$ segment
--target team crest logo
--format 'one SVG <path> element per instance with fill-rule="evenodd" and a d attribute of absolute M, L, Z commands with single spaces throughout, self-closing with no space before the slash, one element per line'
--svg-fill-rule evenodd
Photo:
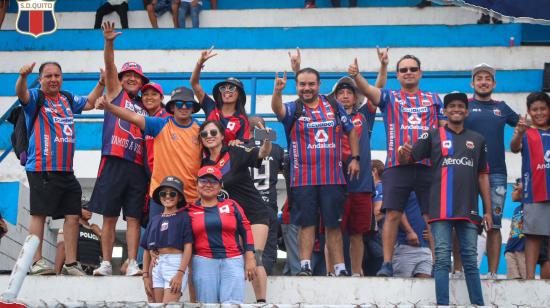
<path fill-rule="evenodd" d="M 224 166 L 225 164 L 225 159 L 222 158 L 218 163 L 218 164 L 220 167 L 220 168 Z"/>
<path fill-rule="evenodd" d="M 473 142 L 471 141 L 466 141 L 466 147 L 471 150 L 474 149 L 475 146 Z"/>
<path fill-rule="evenodd" d="M 452 146 L 452 141 L 448 140 L 444 140 L 442 143 L 443 148 L 450 149 Z"/>
<path fill-rule="evenodd" d="M 55 15 L 54 13 L 55 1 L 35 0 L 17 0 L 18 6 L 18 12 L 16 24 L 16 31 L 22 34 L 30 35 L 36 38 L 42 35 L 50 34 L 56 31 L 57 27 Z"/>
<path fill-rule="evenodd" d="M 501 112 L 500 109 L 493 109 L 493 112 L 495 116 L 501 116 Z"/>

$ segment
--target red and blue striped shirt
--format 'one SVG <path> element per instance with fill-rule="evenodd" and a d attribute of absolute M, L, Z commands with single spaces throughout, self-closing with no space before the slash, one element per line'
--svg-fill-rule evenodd
<path fill-rule="evenodd" d="M 382 113 L 386 131 L 387 149 L 386 168 L 394 167 L 399 165 L 397 152 L 399 147 L 406 143 L 414 144 L 423 133 L 431 129 L 438 127 L 438 120 L 446 120 L 443 114 L 443 105 L 439 97 L 436 93 L 426 92 L 419 90 L 414 94 L 407 93 L 402 90 L 398 91 L 382 89 L 381 94 L 380 101 L 378 106 Z M 420 161 L 421 164 L 430 165 L 429 159 Z"/>
<path fill-rule="evenodd" d="M 338 104 L 338 111 L 333 110 L 325 96 L 320 95 L 318 107 L 310 108 L 304 104 L 301 117 L 292 125 L 297 102 L 290 102 L 285 104 L 286 116 L 282 119 L 278 119 L 284 124 L 286 136 L 289 141 L 290 175 L 292 187 L 314 185 L 346 184 L 342 166 L 342 133 L 352 131 L 354 126 L 342 105 Z M 339 113 L 340 121 L 335 119 Z"/>
<path fill-rule="evenodd" d="M 533 128 L 528 128 L 525 133 L 522 140 L 522 171 L 523 193 L 523 203 L 545 202 L 550 200 L 550 130 L 541 130 Z"/>
<path fill-rule="evenodd" d="M 194 239 L 194 254 L 204 257 L 216 259 L 230 258 L 242 255 L 247 251 L 254 251 L 254 241 L 249 222 L 240 206 L 233 200 L 227 199 L 222 201 L 218 202 L 217 206 L 209 207 L 204 207 L 200 205 L 200 200 L 193 204 L 189 204 L 187 208 L 190 217 Z"/>
<path fill-rule="evenodd" d="M 75 133 L 74 114 L 80 114 L 84 108 L 87 102 L 87 97 L 73 96 L 73 102 L 72 106 L 67 99 L 59 93 L 56 97 L 45 96 L 43 107 L 38 110 L 39 113 L 35 122 L 31 123 L 34 115 L 37 110 L 38 96 L 38 89 L 29 89 L 29 102 L 25 105 L 23 109 L 25 113 L 27 130 L 29 133 L 31 125 L 35 125 L 29 139 L 28 157 L 25 167 L 27 171 L 39 172 L 46 171 L 52 171 L 73 172 L 73 160 L 75 149 Z"/>
<path fill-rule="evenodd" d="M 143 133 L 139 127 L 126 121 L 120 119 L 109 112 L 105 112 L 104 118 L 102 144 L 102 156 L 115 156 L 135 163 L 139 165 L 143 165 L 144 159 L 143 155 L 144 149 L 144 140 Z M 115 105 L 132 111 L 142 116 L 146 116 L 147 113 L 141 101 L 130 98 L 127 92 L 123 90 L 120 93 L 111 103 Z"/>

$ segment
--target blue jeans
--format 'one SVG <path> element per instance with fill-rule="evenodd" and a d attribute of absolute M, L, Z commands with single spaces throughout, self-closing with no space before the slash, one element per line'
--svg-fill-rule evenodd
<path fill-rule="evenodd" d="M 484 302 L 482 292 L 478 266 L 477 265 L 477 227 L 473 224 L 467 221 L 459 220 L 444 220 L 431 223 L 431 229 L 435 243 L 435 263 L 434 270 L 437 305 L 449 305 L 449 274 L 451 267 L 452 239 L 452 229 L 455 228 L 460 247 L 460 252 L 462 260 L 467 288 L 471 304 L 483 306 Z"/>
<path fill-rule="evenodd" d="M 196 294 L 197 301 L 201 303 L 243 304 L 244 299 L 245 276 L 244 273 L 244 261 L 242 256 L 232 258 L 216 259 L 194 255 L 192 259 L 192 276 Z"/>
<path fill-rule="evenodd" d="M 185 28 L 185 19 L 188 12 L 191 18 L 193 28 L 198 28 L 199 26 L 199 14 L 202 8 L 203 7 L 199 4 L 196 5 L 198 6 L 192 7 L 190 3 L 188 2 L 181 1 L 180 4 L 178 13 L 178 17 L 179 27 L 181 28 Z"/>
<path fill-rule="evenodd" d="M 493 221 L 493 229 L 500 229 L 501 225 L 502 217 L 504 209 L 505 200 L 507 189 L 507 176 L 504 174 L 500 174 L 489 174 L 490 187 L 491 199 L 492 215 Z"/>
<path fill-rule="evenodd" d="M 298 226 L 291 224 L 282 224 L 281 226 L 287 254 L 287 259 L 283 270 L 283 274 L 287 276 L 296 276 L 300 271 L 300 263 L 299 256 L 297 239 L 298 235 Z"/>

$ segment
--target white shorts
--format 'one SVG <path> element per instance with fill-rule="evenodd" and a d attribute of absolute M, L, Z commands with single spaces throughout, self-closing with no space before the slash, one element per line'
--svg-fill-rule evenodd
<path fill-rule="evenodd" d="M 157 288 L 170 289 L 170 281 L 176 274 L 180 266 L 183 255 L 181 254 L 161 254 L 157 260 L 157 264 L 153 267 L 152 272 L 152 278 L 153 288 Z M 187 284 L 188 274 L 188 270 L 186 270 L 183 277 L 181 290 L 182 294 Z"/>

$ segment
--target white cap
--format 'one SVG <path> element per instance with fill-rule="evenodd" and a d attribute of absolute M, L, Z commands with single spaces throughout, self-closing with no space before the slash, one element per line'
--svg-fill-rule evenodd
<path fill-rule="evenodd" d="M 490 65 L 485 63 L 481 63 L 474 67 L 474 68 L 472 71 L 472 79 L 474 78 L 476 74 L 482 71 L 487 72 L 492 75 L 493 79 L 495 79 L 496 70 L 491 66 Z"/>

